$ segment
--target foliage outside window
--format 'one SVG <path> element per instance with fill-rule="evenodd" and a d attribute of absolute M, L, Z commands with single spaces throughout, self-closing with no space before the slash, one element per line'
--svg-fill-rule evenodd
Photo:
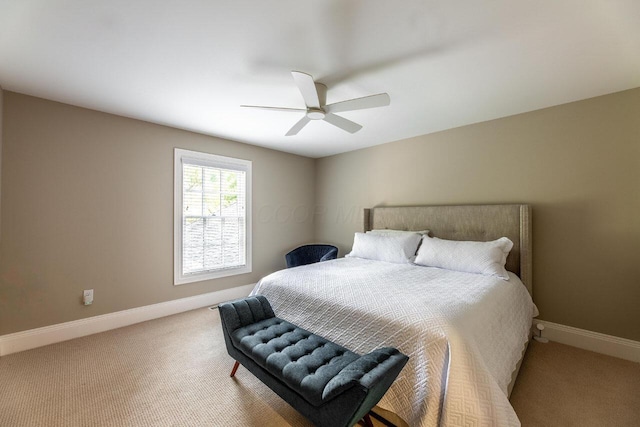
<path fill-rule="evenodd" d="M 251 272 L 250 245 L 250 218 L 251 161 L 243 160 L 184 150 L 175 149 L 175 275 L 174 284 L 180 284 L 226 276 Z"/>

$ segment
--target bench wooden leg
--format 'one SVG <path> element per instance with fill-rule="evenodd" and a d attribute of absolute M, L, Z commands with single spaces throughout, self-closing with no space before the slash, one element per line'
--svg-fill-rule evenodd
<path fill-rule="evenodd" d="M 366 427 L 373 427 L 373 424 L 369 415 L 370 414 L 366 414 L 363 418 L 365 426 Z"/>
<path fill-rule="evenodd" d="M 231 372 L 230 377 L 234 377 L 239 366 L 239 362 L 237 361 L 236 361 Z"/>

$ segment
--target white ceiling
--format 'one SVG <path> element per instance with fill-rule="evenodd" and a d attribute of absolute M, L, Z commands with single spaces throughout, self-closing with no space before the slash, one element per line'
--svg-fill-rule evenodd
<path fill-rule="evenodd" d="M 149 0 L 0 0 L 0 85 L 7 90 L 312 157 L 320 157 L 610 93 L 640 86 L 640 0 L 436 1 L 395 1 Z M 243 104 L 305 108 L 289 71 L 302 70 L 328 86 L 327 103 L 384 92 L 391 96 L 391 106 L 339 114 L 365 127 L 352 135 L 321 121 L 313 121 L 295 137 L 283 136 L 301 114 L 239 108 Z"/>

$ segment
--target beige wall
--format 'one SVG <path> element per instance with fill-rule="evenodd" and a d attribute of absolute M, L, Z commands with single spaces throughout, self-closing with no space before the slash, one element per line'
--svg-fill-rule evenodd
<path fill-rule="evenodd" d="M 361 229 L 362 207 L 384 205 L 527 202 L 534 207 L 534 297 L 543 319 L 640 341 L 640 150 L 640 88 L 606 96 L 316 160 L 310 159 L 48 101 L 5 91 L 0 113 L 1 174 L 0 243 L 0 335 L 247 284 L 283 266 L 282 256 L 292 247 L 314 240 L 337 243 L 343 255 L 350 248 L 353 232 Z M 172 283 L 172 199 L 174 146 L 252 160 L 254 169 L 253 274 L 174 287 Z M 80 304 L 81 290 L 95 288 L 95 304 L 86 308 Z M 316 229 L 309 214 L 316 204 Z"/>
<path fill-rule="evenodd" d="M 321 159 L 317 163 L 316 200 L 320 214 L 316 219 L 316 239 L 340 245 L 341 253 L 349 249 L 355 232 L 361 229 L 361 208 L 382 205 L 445 204 L 524 202 L 533 205 L 534 283 L 534 299 L 545 320 L 640 341 L 640 89 L 628 91 L 392 143 Z"/>
<path fill-rule="evenodd" d="M 284 266 L 283 256 L 290 248 L 313 240 L 313 221 L 315 162 L 311 159 L 61 104 L 5 91 L 5 109 L 2 179 L 2 239 L 0 247 L 0 335 L 257 282 L 260 277 Z M 253 160 L 253 273 L 180 286 L 173 286 L 173 147 L 189 149 Z M 85 308 L 80 302 L 83 289 L 95 289 L 95 303 Z"/>
<path fill-rule="evenodd" d="M 0 85 L 0 243 L 1 241 L 1 206 L 2 196 L 1 198 L 2 192 L 1 193 L 2 186 L 2 179 L 1 181 L 2 173 L 2 152 L 3 130 L 3 117 L 4 91 Z"/>

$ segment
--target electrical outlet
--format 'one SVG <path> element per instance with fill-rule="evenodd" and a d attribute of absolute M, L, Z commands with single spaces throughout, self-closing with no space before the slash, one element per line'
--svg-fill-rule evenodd
<path fill-rule="evenodd" d="M 94 295 L 93 289 L 88 289 L 90 290 L 84 290 L 83 293 L 83 299 L 84 305 L 91 305 L 93 301 Z"/>

